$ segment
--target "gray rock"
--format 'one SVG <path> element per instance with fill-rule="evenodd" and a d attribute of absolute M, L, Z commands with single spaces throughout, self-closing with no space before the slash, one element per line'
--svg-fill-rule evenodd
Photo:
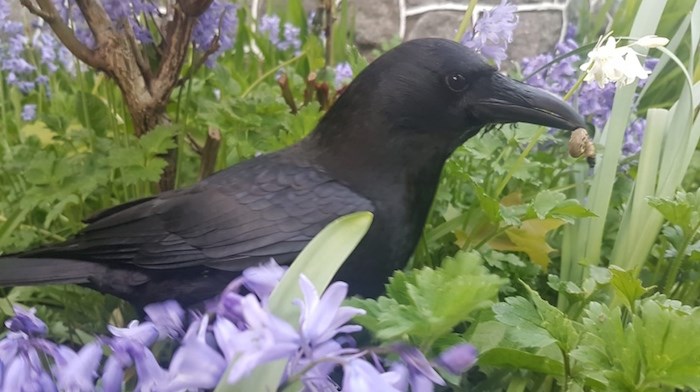
<path fill-rule="evenodd" d="M 463 12 L 457 11 L 433 11 L 409 17 L 407 21 L 407 28 L 406 39 L 411 39 L 429 37 L 453 38 L 460 23 L 463 16 Z"/>
<path fill-rule="evenodd" d="M 470 2 L 467 0 L 406 0 L 406 7 L 409 9 L 413 7 L 419 7 L 432 5 L 455 4 L 461 4 L 466 6 Z M 516 4 L 529 4 L 538 3 L 542 2 L 542 0 L 510 0 L 511 3 Z M 491 4 L 496 5 L 501 3 L 501 0 L 479 0 L 479 5 Z M 546 2 L 564 4 L 567 0 L 550 0 Z"/>
<path fill-rule="evenodd" d="M 508 49 L 509 59 L 514 59 L 518 60 L 523 58 L 532 56 L 552 50 L 559 40 L 563 25 L 563 14 L 559 11 L 533 11 L 529 12 L 519 12 L 519 22 L 514 35 L 514 39 Z"/>
<path fill-rule="evenodd" d="M 356 10 L 355 27 L 357 43 L 362 47 L 377 47 L 383 42 L 388 41 L 394 37 L 398 36 L 400 32 L 400 17 L 399 4 L 398 0 L 352 0 Z"/>

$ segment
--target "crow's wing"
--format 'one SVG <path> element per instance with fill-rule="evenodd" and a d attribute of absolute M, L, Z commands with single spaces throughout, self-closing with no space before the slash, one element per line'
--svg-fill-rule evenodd
<path fill-rule="evenodd" d="M 273 155 L 258 158 L 218 173 L 190 188 L 166 193 L 105 211 L 88 221 L 89 225 L 72 240 L 65 244 L 28 253 L 24 257 L 62 257 L 106 263 L 124 263 L 148 269 L 168 269 L 201 265 L 217 269 L 236 271 L 272 257 L 281 263 L 288 262 L 326 225 L 338 217 L 357 211 L 374 210 L 371 203 L 317 168 L 298 159 L 289 159 Z"/>

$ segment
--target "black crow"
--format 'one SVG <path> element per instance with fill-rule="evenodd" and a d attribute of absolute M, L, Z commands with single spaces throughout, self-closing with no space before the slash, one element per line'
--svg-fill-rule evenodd
<path fill-rule="evenodd" d="M 585 126 L 584 120 L 569 105 L 549 93 L 506 78 L 471 50 L 445 39 L 418 39 L 401 44 L 374 61 L 350 84 L 308 137 L 291 147 L 246 161 L 217 173 L 190 187 L 126 203 L 101 212 L 87 221 L 87 227 L 67 242 L 0 259 L 0 286 L 57 283 L 77 283 L 127 300 L 138 306 L 172 297 L 188 305 L 214 296 L 243 269 L 274 257 L 278 263 L 289 263 L 324 226 L 340 216 L 365 209 L 374 213 L 374 220 L 366 236 L 335 277 L 349 283 L 353 292 L 368 296 L 380 295 L 388 275 L 406 264 L 420 236 L 437 187 L 443 165 L 453 151 L 487 124 L 525 122 L 571 130 Z"/>

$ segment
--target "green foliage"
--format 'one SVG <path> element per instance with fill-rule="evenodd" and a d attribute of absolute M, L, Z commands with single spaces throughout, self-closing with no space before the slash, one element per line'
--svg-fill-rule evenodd
<path fill-rule="evenodd" d="M 700 309 L 681 306 L 679 302 L 670 301 L 659 296 L 641 301 L 636 312 L 631 316 L 631 322 L 625 322 L 620 308 L 611 308 L 603 304 L 593 303 L 586 311 L 583 321 L 586 331 L 583 336 L 581 346 L 571 354 L 581 365 L 581 374 L 596 381 L 593 390 L 636 391 L 645 391 L 674 390 L 674 388 L 689 388 L 696 391 L 700 389 L 700 340 L 692 338 L 700 326 Z"/>
<path fill-rule="evenodd" d="M 612 391 L 671 391 L 675 388 L 700 390 L 700 340 L 693 337 L 700 321 L 700 308 L 693 308 L 661 295 L 641 298 L 648 291 L 628 272 L 612 269 L 610 284 L 623 300 L 616 301 L 619 305 L 608 305 L 599 301 L 589 301 L 579 316 L 569 316 L 542 299 L 536 291 L 527 288 L 528 297 L 510 297 L 492 307 L 495 323 L 491 320 L 488 328 L 473 328 L 467 338 L 480 345 L 484 351 L 478 362 L 488 374 L 498 372 L 498 368 L 512 368 L 530 371 L 532 380 L 539 382 L 548 376 L 555 378 L 560 387 L 575 390 Z M 597 285 L 596 290 L 607 291 L 607 285 Z M 500 334 L 494 334 L 493 330 L 502 330 Z"/>
<path fill-rule="evenodd" d="M 481 258 L 474 252 L 459 252 L 454 257 L 446 258 L 439 269 L 426 268 L 405 272 L 399 271 L 394 274 L 387 286 L 387 296 L 382 296 L 377 299 L 351 300 L 352 305 L 365 309 L 367 314 L 356 319 L 371 332 L 382 341 L 407 340 L 427 349 L 439 339 L 449 335 L 455 326 L 463 322 L 472 320 L 476 311 L 486 308 L 494 302 L 499 288 L 506 281 L 488 272 L 482 264 Z"/>

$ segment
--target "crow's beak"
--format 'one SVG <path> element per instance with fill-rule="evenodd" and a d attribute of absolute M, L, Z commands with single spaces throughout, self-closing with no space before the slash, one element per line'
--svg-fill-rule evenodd
<path fill-rule="evenodd" d="M 584 120 L 571 106 L 558 97 L 546 91 L 513 80 L 496 72 L 489 78 L 482 78 L 473 90 L 479 95 L 472 105 L 472 112 L 477 118 L 486 123 L 508 123 L 523 122 L 568 130 L 573 130 L 577 128 L 587 128 Z"/>

